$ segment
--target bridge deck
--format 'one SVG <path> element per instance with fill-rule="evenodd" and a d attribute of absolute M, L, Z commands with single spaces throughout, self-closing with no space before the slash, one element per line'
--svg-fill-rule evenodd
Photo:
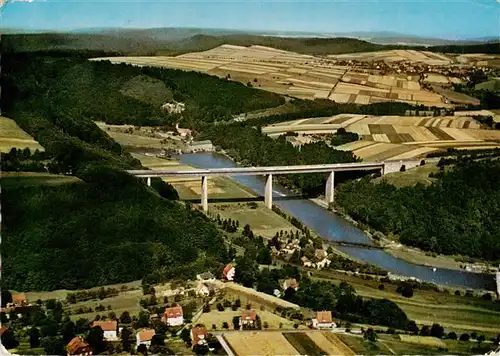
<path fill-rule="evenodd" d="M 375 170 L 384 168 L 384 163 L 341 163 L 337 164 L 307 165 L 285 166 L 253 167 L 219 168 L 182 170 L 129 170 L 128 173 L 138 177 L 166 177 L 171 176 L 180 177 L 223 176 L 246 175 L 288 174 L 307 173 L 316 173 L 338 171 L 363 170 Z"/>

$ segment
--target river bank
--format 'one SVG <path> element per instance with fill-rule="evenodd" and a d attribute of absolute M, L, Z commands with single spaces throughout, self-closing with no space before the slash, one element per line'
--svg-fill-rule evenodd
<path fill-rule="evenodd" d="M 469 289 L 480 289 L 495 290 L 496 286 L 494 276 L 490 274 L 480 274 L 446 268 L 434 268 L 408 262 L 402 259 L 398 258 L 383 250 L 344 246 L 336 246 L 339 250 L 358 260 L 377 266 L 394 274 L 412 277 L 427 282 L 444 285 L 461 287 Z M 275 199 L 274 204 L 300 221 L 312 231 L 315 231 L 317 235 L 332 241 L 346 241 L 354 243 L 368 244 L 372 243 L 369 237 L 360 229 L 356 225 L 309 200 L 294 196 L 293 192 L 276 183 L 272 188 L 277 196 L 288 198 Z M 204 168 L 230 168 L 236 166 L 234 162 L 225 156 L 214 153 L 199 153 L 195 154 L 184 154 L 176 157 L 184 164 Z M 265 182 L 261 177 L 251 176 L 234 176 L 232 179 L 246 186 L 261 197 L 265 191 Z"/>
<path fill-rule="evenodd" d="M 418 248 L 404 245 L 390 238 L 381 232 L 374 229 L 356 220 L 349 215 L 340 206 L 336 205 L 333 207 L 328 207 L 329 210 L 347 220 L 356 226 L 365 233 L 368 238 L 376 245 L 381 247 L 388 253 L 397 258 L 402 259 L 410 263 L 428 267 L 439 268 L 444 268 L 481 274 L 486 273 L 493 273 L 499 270 L 491 267 L 486 261 L 471 263 L 456 260 L 453 256 L 440 255 L 436 255 Z M 327 204 L 322 202 L 320 198 L 310 200 L 323 207 Z"/>

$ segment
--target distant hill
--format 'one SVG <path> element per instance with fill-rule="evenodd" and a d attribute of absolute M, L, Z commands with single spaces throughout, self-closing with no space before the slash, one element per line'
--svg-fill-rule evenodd
<path fill-rule="evenodd" d="M 225 44 L 245 46 L 260 45 L 306 54 L 323 55 L 374 51 L 396 49 L 420 49 L 438 52 L 459 53 L 500 53 L 500 42 L 475 44 L 455 42 L 429 47 L 414 44 L 418 41 L 428 42 L 427 39 L 403 37 L 391 37 L 387 36 L 367 38 L 370 41 L 347 37 L 295 37 L 269 36 L 233 32 L 221 30 L 185 29 L 149 29 L 145 30 L 111 29 L 102 30 L 96 29 L 94 33 L 45 33 L 6 35 L 2 38 L 2 50 L 7 52 L 58 51 L 76 50 L 97 51 L 125 55 L 172 55 L 196 51 L 204 51 Z M 411 41 L 413 45 L 383 44 L 371 43 L 381 39 L 386 42 L 404 41 Z"/>

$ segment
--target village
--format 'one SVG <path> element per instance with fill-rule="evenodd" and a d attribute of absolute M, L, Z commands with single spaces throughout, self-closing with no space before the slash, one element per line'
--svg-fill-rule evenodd
<path fill-rule="evenodd" d="M 37 294 L 8 292 L 3 296 L 1 313 L 3 326 L 0 331 L 4 345 L 15 355 L 21 344 L 27 347 L 28 342 L 18 340 L 28 337 L 31 351 L 40 347 L 40 333 L 50 335 L 50 320 L 55 317 L 62 325 L 65 341 L 64 350 L 68 355 L 173 353 L 189 354 L 240 355 L 248 353 L 248 347 L 254 353 L 275 354 L 284 349 L 290 352 L 344 354 L 353 355 L 360 349 L 352 347 L 361 340 L 383 340 L 382 345 L 392 342 L 394 332 L 400 342 L 422 346 L 422 337 L 408 331 L 398 331 L 337 319 L 335 310 L 314 309 L 294 302 L 303 280 L 311 287 L 309 278 L 329 278 L 329 273 L 340 273 L 380 283 L 378 289 L 388 284 L 399 284 L 398 291 L 405 297 L 411 297 L 414 288 L 433 288 L 415 281 L 411 283 L 372 266 L 345 259 L 298 223 L 297 230 L 279 232 L 265 243 L 261 236 L 255 236 L 248 224 L 239 230 L 237 221 L 223 219 L 218 215 L 210 217 L 228 234 L 228 243 L 235 256 L 233 262 L 216 271 L 208 271 L 196 275 L 196 279 L 162 282 L 147 278 L 135 283 L 59 294 L 57 299 L 51 291 L 42 299 L 35 299 Z M 258 253 L 258 272 L 248 267 L 241 252 L 241 245 L 248 249 L 265 245 L 266 254 Z M 246 285 L 245 277 L 252 273 L 258 273 L 256 288 Z M 426 336 L 444 350 L 448 346 L 432 333 Z M 281 271 L 277 282 L 263 280 L 267 274 L 272 275 L 273 271 Z"/>

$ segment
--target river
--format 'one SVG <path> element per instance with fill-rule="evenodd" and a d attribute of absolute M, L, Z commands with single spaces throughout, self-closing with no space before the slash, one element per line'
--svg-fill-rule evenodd
<path fill-rule="evenodd" d="M 379 266 L 395 274 L 417 278 L 424 281 L 453 286 L 459 286 L 469 288 L 494 290 L 495 286 L 494 275 L 482 274 L 456 270 L 429 267 L 413 264 L 393 256 L 383 250 L 338 246 L 337 248 L 357 259 Z M 285 188 L 275 183 L 273 183 L 273 203 L 306 225 L 320 236 L 328 240 L 338 240 L 373 244 L 366 234 L 350 222 L 336 214 L 327 210 L 304 198 L 290 199 L 280 199 L 278 198 L 294 195 Z M 236 167 L 235 162 L 224 156 L 212 153 L 198 153 L 194 154 L 184 154 L 177 157 L 184 164 L 201 168 L 225 168 Z M 232 176 L 234 180 L 260 195 L 264 194 L 265 182 L 263 177 L 255 176 Z"/>

